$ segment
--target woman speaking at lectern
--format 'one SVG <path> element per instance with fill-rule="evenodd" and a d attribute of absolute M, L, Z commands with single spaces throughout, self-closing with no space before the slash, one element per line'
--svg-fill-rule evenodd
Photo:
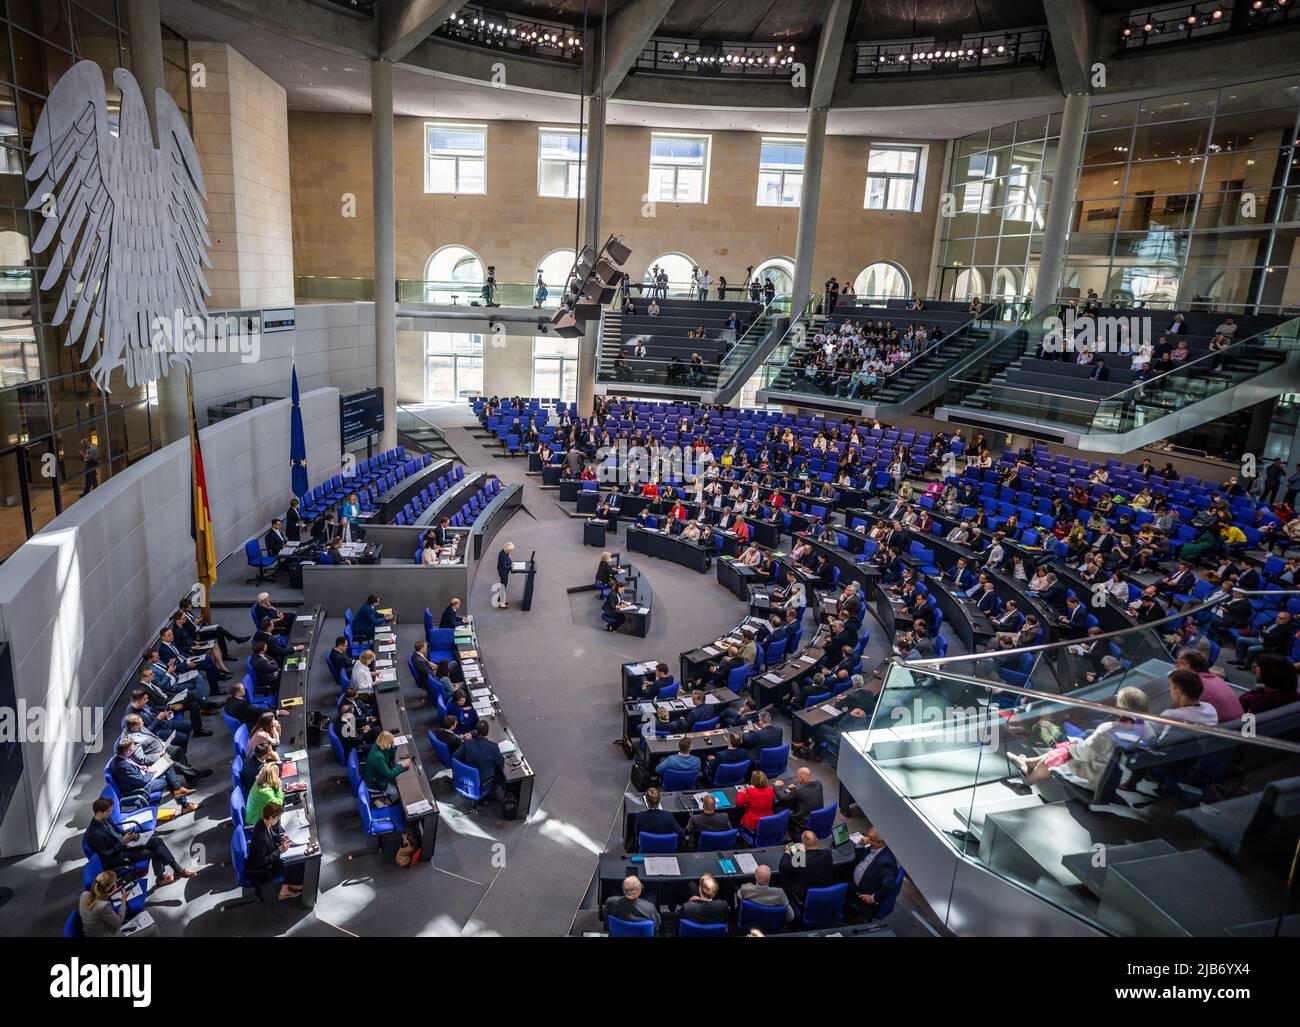
<path fill-rule="evenodd" d="M 513 565 L 512 554 L 515 548 L 514 542 L 507 542 L 499 553 L 497 561 L 497 571 L 501 586 L 501 598 L 500 609 L 509 608 L 506 599 L 506 592 L 508 588 L 508 581 Z"/>

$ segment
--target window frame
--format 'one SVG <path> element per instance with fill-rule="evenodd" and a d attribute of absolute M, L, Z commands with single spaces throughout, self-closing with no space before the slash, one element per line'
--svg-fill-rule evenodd
<path fill-rule="evenodd" d="M 803 184 L 805 175 L 807 139 L 802 137 L 760 136 L 760 146 L 756 206 L 781 209 L 797 209 L 802 206 Z M 765 165 L 762 156 L 762 147 L 770 143 L 786 146 L 797 145 L 801 151 L 801 162 L 797 170 L 781 165 Z M 779 200 L 775 203 L 764 202 L 763 174 L 780 174 Z M 797 175 L 799 179 L 799 200 L 795 203 L 783 203 L 788 175 Z"/>
<path fill-rule="evenodd" d="M 424 193 L 439 195 L 486 195 L 488 190 L 487 175 L 487 123 L 470 123 L 426 121 L 424 125 Z M 478 155 L 457 152 L 435 153 L 432 143 L 433 132 L 440 129 L 453 129 L 480 132 L 482 136 L 482 151 Z M 434 159 L 452 159 L 454 163 L 454 188 L 449 190 L 433 188 L 432 163 Z M 461 160 L 477 160 L 482 162 L 482 189 L 477 191 L 461 189 Z"/>
<path fill-rule="evenodd" d="M 923 208 L 923 186 L 927 161 L 928 147 L 922 143 L 873 142 L 869 144 L 864 192 L 863 209 L 883 213 L 920 213 Z M 870 171 L 872 155 L 877 151 L 910 152 L 915 154 L 914 172 L 874 172 Z M 891 205 L 891 196 L 895 183 L 911 183 L 911 192 L 906 206 Z M 881 206 L 871 206 L 873 180 L 884 180 L 883 202 Z"/>
<path fill-rule="evenodd" d="M 650 155 L 648 165 L 648 178 L 647 195 L 651 203 L 698 204 L 707 204 L 709 200 L 709 188 L 711 173 L 712 137 L 710 133 L 701 133 L 658 131 L 652 131 L 650 135 Z M 657 165 L 654 155 L 654 144 L 657 139 L 681 139 L 697 141 L 702 140 L 704 144 L 704 155 L 700 166 L 701 176 L 700 198 L 696 199 L 682 199 L 677 197 L 679 186 L 679 172 L 684 167 L 693 168 L 697 166 L 670 163 Z M 661 197 L 654 191 L 655 173 L 657 167 L 661 170 L 672 170 L 674 174 L 674 196 L 670 198 Z"/>
<path fill-rule="evenodd" d="M 537 197 L 542 198 L 567 199 L 585 199 L 585 192 L 587 165 L 587 136 L 581 128 L 569 128 L 558 126 L 538 126 Z M 542 153 L 542 139 L 545 134 L 573 136 L 578 138 L 580 154 L 579 159 L 543 158 Z M 566 165 L 564 193 L 543 192 L 543 162 Z M 570 194 L 568 190 L 570 178 L 574 172 L 575 166 L 578 180 L 576 193 Z"/>

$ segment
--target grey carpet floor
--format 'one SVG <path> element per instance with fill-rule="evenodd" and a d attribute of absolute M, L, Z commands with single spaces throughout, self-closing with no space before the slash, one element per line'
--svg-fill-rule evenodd
<path fill-rule="evenodd" d="M 169 845 L 185 864 L 203 866 L 199 876 L 151 894 L 148 906 L 167 936 L 329 935 L 565 935 L 588 899 L 598 853 L 619 844 L 621 801 L 629 779 L 629 763 L 611 742 L 621 731 L 618 673 L 622 662 L 661 659 L 676 667 L 678 653 L 724 633 L 744 616 L 744 606 L 710 576 L 646 557 L 637 561 L 654 589 L 655 605 L 649 638 L 600 631 L 595 592 L 587 624 L 566 589 L 591 580 L 599 554 L 581 543 L 582 524 L 555 507 L 555 491 L 541 489 L 523 460 L 503 460 L 474 437 L 469 409 L 454 406 L 430 412 L 463 462 L 524 486 L 523 507 L 497 535 L 496 546 L 511 539 L 524 554 L 537 550 L 538 577 L 532 610 L 519 609 L 517 584 L 508 610 L 490 608 L 491 569 L 475 578 L 467 606 L 477 617 L 485 664 L 517 738 L 537 775 L 532 813 L 525 821 L 500 821 L 495 806 L 472 816 L 452 790 L 445 770 L 433 779 L 442 813 L 434 864 L 405 870 L 367 846 L 345 778 L 326 745 L 310 752 L 323 851 L 320 899 L 310 913 L 289 902 L 221 909 L 237 896 L 228 862 L 230 738 L 219 717 L 208 719 L 214 735 L 191 743 L 190 762 L 216 770 L 200 789 L 201 809 L 163 828 Z M 77 900 L 84 858 L 79 847 L 92 799 L 100 793 L 105 754 L 88 758 L 58 816 L 58 826 L 44 851 L 0 863 L 0 885 L 15 888 L 15 898 L 0 910 L 0 935 L 56 935 Z M 918 933 L 925 906 L 909 888 L 890 921 L 899 933 Z M 312 706 L 330 709 L 337 693 L 322 659 L 316 660 L 310 689 Z M 220 569 L 235 598 L 242 599 L 244 570 L 228 559 Z M 412 717 L 423 751 L 432 711 L 413 707 Z M 877 626 L 866 654 L 870 666 L 889 649 Z M 419 624 L 398 627 L 402 653 L 421 635 Z M 838 790 L 832 769 L 812 764 L 830 796 Z M 245 629 L 237 608 L 220 614 L 236 632 Z M 341 629 L 341 609 L 327 611 L 329 636 Z"/>

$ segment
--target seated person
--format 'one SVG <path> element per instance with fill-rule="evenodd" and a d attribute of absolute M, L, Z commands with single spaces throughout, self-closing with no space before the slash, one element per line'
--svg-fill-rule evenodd
<path fill-rule="evenodd" d="M 611 917 L 624 922 L 632 922 L 648 920 L 653 921 L 655 934 L 659 932 L 661 925 L 660 913 L 656 906 L 642 897 L 642 881 L 637 876 L 629 876 L 623 880 L 622 896 L 612 896 L 602 905 L 602 917 L 607 921 Z"/>
<path fill-rule="evenodd" d="M 703 874 L 700 879 L 696 892 L 679 907 L 679 920 L 702 924 L 726 924 L 730 911 L 727 903 L 718 897 L 719 888 L 716 879 L 710 874 Z"/>
<path fill-rule="evenodd" d="M 439 629 L 455 628 L 463 625 L 467 622 L 467 618 L 461 615 L 462 600 L 458 597 L 453 597 L 442 613 L 439 623 Z"/>
<path fill-rule="evenodd" d="M 1008 759 L 1020 769 L 1030 784 L 1047 779 L 1052 768 L 1060 766 L 1070 775 L 1084 779 L 1090 787 L 1095 787 L 1110 760 L 1117 741 L 1116 731 L 1125 746 L 1152 742 L 1156 735 L 1149 721 L 1121 716 L 1115 719 L 1103 722 L 1081 739 L 1059 742 L 1045 754 L 1031 757 L 1008 751 Z M 1115 706 L 1136 713 L 1146 713 L 1149 709 L 1148 697 L 1140 688 L 1124 687 L 1115 695 Z"/>
<path fill-rule="evenodd" d="M 687 738 L 681 738 L 678 744 L 678 752 L 663 758 L 654 768 L 656 774 L 662 776 L 665 770 L 680 771 L 692 771 L 698 776 L 702 769 L 700 759 L 691 753 L 691 741 Z"/>
<path fill-rule="evenodd" d="M 1297 691 L 1297 671 L 1295 665 L 1288 659 L 1273 653 L 1263 653 L 1256 658 L 1253 670 L 1257 686 L 1241 695 L 1240 700 L 1244 713 L 1258 714 L 1300 701 L 1300 695 Z"/>

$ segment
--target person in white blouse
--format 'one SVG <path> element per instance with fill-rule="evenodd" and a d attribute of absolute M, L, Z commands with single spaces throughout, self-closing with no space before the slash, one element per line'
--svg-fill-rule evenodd
<path fill-rule="evenodd" d="M 1017 753 L 1009 753 L 1008 757 L 1025 775 L 1028 782 L 1033 783 L 1046 779 L 1054 767 L 1062 767 L 1063 772 L 1084 779 L 1093 787 L 1107 766 L 1117 743 L 1132 744 L 1152 741 L 1155 733 L 1149 722 L 1132 717 L 1121 716 L 1113 720 L 1104 722 L 1082 739 L 1059 743 L 1045 754 L 1028 758 Z M 1150 706 L 1143 690 L 1133 687 L 1124 687 L 1116 694 L 1115 705 L 1123 710 L 1144 714 Z"/>
<path fill-rule="evenodd" d="M 1116 569 L 1111 574 L 1109 578 L 1103 585 L 1104 591 L 1117 600 L 1127 603 L 1129 596 L 1129 586 L 1122 576 L 1120 571 Z"/>
<path fill-rule="evenodd" d="M 358 688 L 359 692 L 366 692 L 373 689 L 374 682 L 372 668 L 375 658 L 373 650 L 368 649 L 363 651 L 353 664 L 350 673 L 350 683 Z"/>

